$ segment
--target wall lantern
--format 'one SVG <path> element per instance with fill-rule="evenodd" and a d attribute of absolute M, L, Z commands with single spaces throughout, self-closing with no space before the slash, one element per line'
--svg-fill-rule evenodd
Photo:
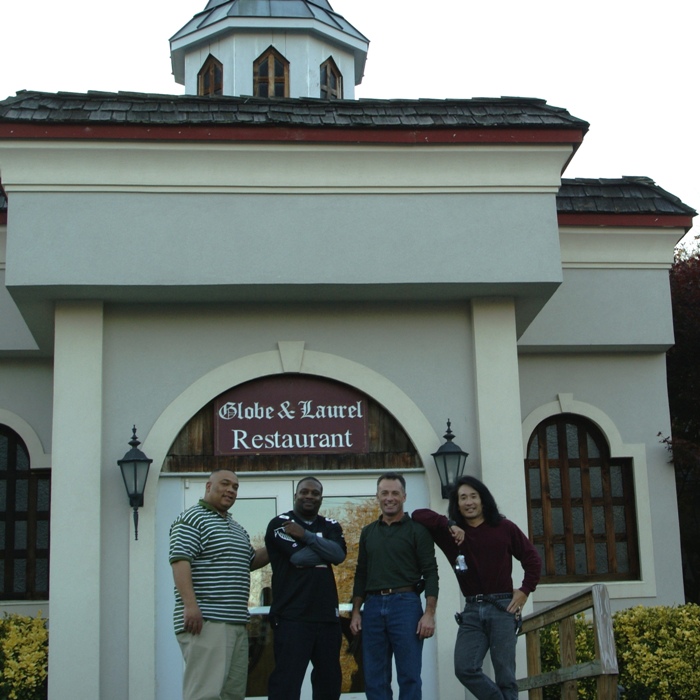
<path fill-rule="evenodd" d="M 440 446 L 436 452 L 432 453 L 442 486 L 442 498 L 447 499 L 451 490 L 455 485 L 457 480 L 462 476 L 468 454 L 457 445 L 452 442 L 454 436 L 451 430 L 451 423 L 449 419 L 447 422 L 447 430 L 444 436 L 446 442 Z"/>
<path fill-rule="evenodd" d="M 134 424 L 132 438 L 129 443 L 131 448 L 118 463 L 123 477 L 130 504 L 133 509 L 133 516 L 135 531 L 135 540 L 138 540 L 138 508 L 143 506 L 145 486 L 150 465 L 153 460 L 148 458 L 138 447 L 140 443 L 136 436 L 136 428 Z"/>

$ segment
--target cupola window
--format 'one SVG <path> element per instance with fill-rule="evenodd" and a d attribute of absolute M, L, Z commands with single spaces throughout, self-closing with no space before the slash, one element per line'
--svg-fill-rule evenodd
<path fill-rule="evenodd" d="M 204 63 L 198 75 L 198 95 L 204 96 L 219 95 L 223 94 L 223 64 L 210 55 Z"/>
<path fill-rule="evenodd" d="M 337 66 L 332 58 L 328 58 L 320 67 L 320 97 L 323 99 L 342 99 L 343 95 L 342 90 L 342 76 Z"/>
<path fill-rule="evenodd" d="M 269 47 L 254 63 L 254 94 L 258 97 L 289 97 L 289 63 L 274 47 Z"/>

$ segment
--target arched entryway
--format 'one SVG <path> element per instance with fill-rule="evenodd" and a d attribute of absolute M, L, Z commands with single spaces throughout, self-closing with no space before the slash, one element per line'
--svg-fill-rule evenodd
<path fill-rule="evenodd" d="M 262 469 L 249 472 L 236 465 L 242 483 L 240 506 L 249 500 L 248 511 L 266 512 L 261 503 L 273 514 L 290 508 L 295 481 L 303 473 L 313 472 L 322 477 L 326 496 L 333 508 L 352 509 L 374 495 L 377 474 L 389 468 L 401 469 L 409 478 L 409 508 L 427 506 L 440 490 L 433 474 L 424 472 L 422 466 L 438 441 L 437 436 L 413 403 L 393 385 L 371 371 L 335 357 L 337 367 L 346 369 L 338 373 L 341 377 L 328 377 L 328 357 L 318 353 L 302 352 L 304 369 L 310 369 L 316 364 L 312 360 L 321 361 L 326 379 L 331 382 L 339 382 L 352 376 L 353 384 L 348 386 L 366 396 L 370 430 L 367 450 L 352 457 L 304 456 L 284 457 L 284 465 L 279 464 L 279 456 L 252 460 Z M 173 675 L 166 670 L 179 662 L 179 652 L 173 636 L 170 620 L 172 605 L 172 581 L 167 559 L 167 532 L 170 523 L 190 499 L 196 499 L 203 490 L 204 475 L 221 456 L 209 454 L 207 459 L 200 459 L 201 466 L 192 470 L 193 457 L 206 457 L 204 417 L 223 388 L 228 389 L 239 384 L 219 385 L 219 392 L 195 408 L 163 452 L 161 476 L 158 489 L 157 518 L 153 533 L 156 567 L 154 582 L 158 604 L 154 611 L 157 655 L 154 671 L 157 678 L 157 698 L 172 698 L 173 687 L 164 692 L 163 679 L 173 681 Z M 435 649 L 427 648 L 425 653 L 426 683 L 435 683 L 437 663 Z M 157 434 L 154 427 L 143 446 L 153 454 L 151 438 Z M 199 455 L 184 454 L 193 450 L 182 447 L 199 443 Z M 233 516 L 244 520 L 243 508 Z M 363 390 L 364 386 L 379 390 L 371 393 Z M 338 459 L 345 460 L 343 467 L 337 468 Z M 300 373 L 316 377 L 321 375 L 304 371 Z M 362 697 L 348 693 L 347 698 Z M 407 422 L 412 431 L 404 429 Z M 189 465 L 183 472 L 182 467 L 185 463 Z M 287 372 L 278 372 L 283 378 Z M 356 466 L 346 466 L 354 461 Z"/>

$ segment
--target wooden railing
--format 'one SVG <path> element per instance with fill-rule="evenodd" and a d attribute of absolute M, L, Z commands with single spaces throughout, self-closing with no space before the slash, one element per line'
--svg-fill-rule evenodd
<path fill-rule="evenodd" d="M 524 618 L 521 634 L 526 634 L 528 678 L 518 679 L 519 691 L 528 691 L 529 700 L 543 700 L 543 687 L 561 684 L 561 700 L 575 700 L 577 696 L 577 680 L 588 678 L 597 678 L 597 700 L 615 700 L 617 693 L 618 666 L 614 640 L 609 598 L 606 587 L 601 584 L 596 584 L 551 606 Z M 576 664 L 575 631 L 575 616 L 579 613 L 591 609 L 595 648 L 595 657 L 593 661 Z M 560 653 L 560 669 L 542 674 L 539 630 L 554 623 L 559 623 Z"/>

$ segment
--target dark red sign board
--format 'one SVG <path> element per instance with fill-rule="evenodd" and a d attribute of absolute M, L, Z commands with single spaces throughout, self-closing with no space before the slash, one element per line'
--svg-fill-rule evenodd
<path fill-rule="evenodd" d="M 329 454 L 366 453 L 368 448 L 367 396 L 345 384 L 310 376 L 296 375 L 280 375 L 267 377 L 242 384 L 219 396 L 215 402 L 215 455 L 297 454 L 320 453 Z"/>

